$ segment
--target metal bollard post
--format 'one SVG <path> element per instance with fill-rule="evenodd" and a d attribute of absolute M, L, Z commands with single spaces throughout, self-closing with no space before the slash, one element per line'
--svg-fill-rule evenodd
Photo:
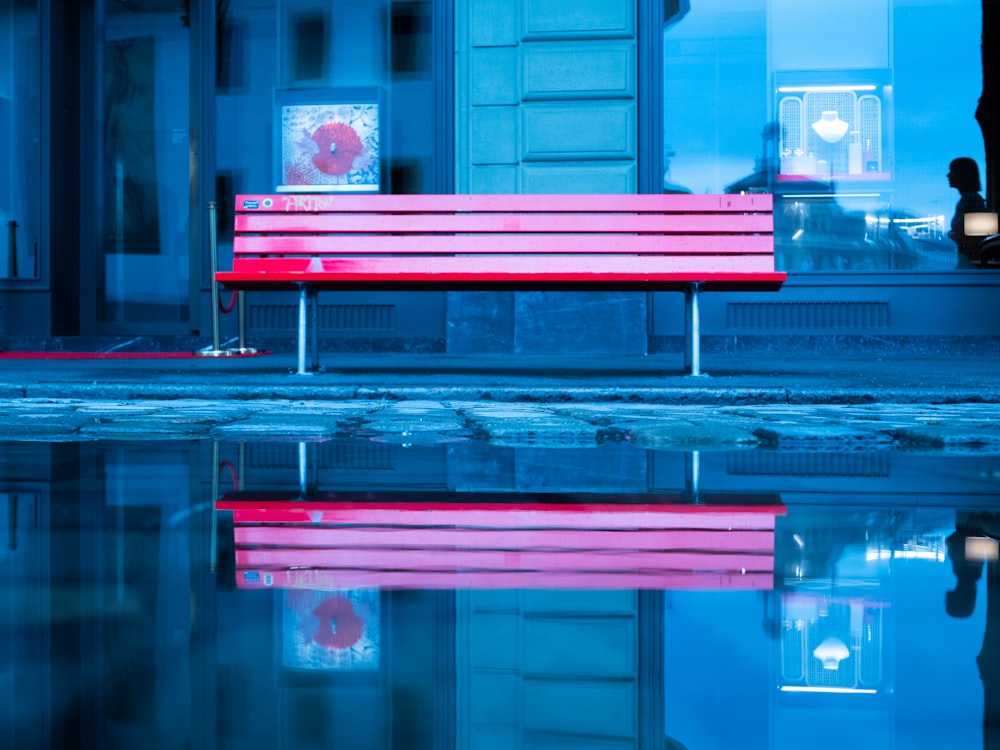
<path fill-rule="evenodd" d="M 218 285 L 215 281 L 215 276 L 218 270 L 217 243 L 217 212 L 218 206 L 215 201 L 210 201 L 208 205 L 209 231 L 210 241 L 210 265 L 212 320 L 212 334 L 213 350 L 219 351 L 221 346 L 220 335 L 220 325 L 219 292 Z"/>
<path fill-rule="evenodd" d="M 217 504 L 219 497 L 220 441 L 214 440 L 212 446 L 212 464 L 211 497 L 212 507 L 210 523 L 209 558 L 210 570 L 213 574 L 217 571 L 218 557 L 218 515 Z"/>
<path fill-rule="evenodd" d="M 246 315 L 245 294 L 243 290 L 238 291 L 238 347 L 242 353 L 248 353 L 256 350 L 248 350 L 246 346 Z"/>
<path fill-rule="evenodd" d="M 245 346 L 245 313 L 243 291 L 238 292 L 239 308 L 238 312 L 239 320 L 239 339 L 237 348 L 221 348 L 219 288 L 215 279 L 218 268 L 218 241 L 217 237 L 218 225 L 218 203 L 212 200 L 207 204 L 208 211 L 210 250 L 211 302 L 212 312 L 212 348 L 199 350 L 194 354 L 205 357 L 222 357 L 256 353 L 256 349 Z"/>

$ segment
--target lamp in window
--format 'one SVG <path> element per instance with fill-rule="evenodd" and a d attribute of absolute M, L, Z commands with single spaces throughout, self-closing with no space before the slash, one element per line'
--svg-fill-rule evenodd
<path fill-rule="evenodd" d="M 821 118 L 815 122 L 811 126 L 821 139 L 828 143 L 836 143 L 842 140 L 846 134 L 849 126 L 847 122 L 839 118 L 839 113 L 835 110 L 828 110 L 822 112 Z"/>
<path fill-rule="evenodd" d="M 969 212 L 964 215 L 964 232 L 966 236 L 979 237 L 994 235 L 998 233 L 998 214 L 990 212 Z"/>
<path fill-rule="evenodd" d="M 984 536 L 968 536 L 965 541 L 965 552 L 966 560 L 980 562 L 997 562 L 1000 558 L 1000 542 L 996 539 Z"/>

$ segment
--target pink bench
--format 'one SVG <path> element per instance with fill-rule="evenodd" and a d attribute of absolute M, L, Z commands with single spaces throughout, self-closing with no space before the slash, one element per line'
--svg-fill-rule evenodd
<path fill-rule="evenodd" d="M 291 289 L 299 290 L 298 374 L 306 373 L 307 309 L 312 305 L 312 369 L 319 368 L 316 323 L 316 293 L 321 290 L 600 290 L 683 291 L 685 295 L 685 371 L 700 375 L 699 292 L 715 290 L 775 291 L 783 284 L 786 274 L 774 270 L 773 207 L 771 195 L 376 195 L 278 194 L 237 196 L 233 270 L 216 272 L 216 280 L 232 290 Z"/>
<path fill-rule="evenodd" d="M 499 493 L 461 493 L 461 503 L 453 493 L 432 493 L 416 502 L 407 493 L 329 492 L 302 499 L 302 494 L 232 492 L 217 502 L 216 511 L 232 511 L 238 587 L 244 588 L 428 588 L 772 589 L 776 518 L 787 512 L 779 496 L 703 496 L 697 506 L 685 495 L 624 495 L 612 499 L 597 494 L 594 503 L 570 504 L 548 501 L 544 495 L 515 496 Z"/>

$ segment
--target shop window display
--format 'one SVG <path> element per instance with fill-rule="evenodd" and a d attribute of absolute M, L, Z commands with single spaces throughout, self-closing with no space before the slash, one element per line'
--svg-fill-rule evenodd
<path fill-rule="evenodd" d="M 981 1 L 923 2 L 912 0 L 851 0 L 829 5 L 804 4 L 793 0 L 696 0 L 680 4 L 664 31 L 664 136 L 672 151 L 664 189 L 682 185 L 694 192 L 767 192 L 775 194 L 777 264 L 783 271 L 947 271 L 966 266 L 949 234 L 958 196 L 947 178 L 949 163 L 962 156 L 984 165 L 984 141 L 974 114 L 982 90 Z M 932 67 L 925 63 L 931 50 L 947 50 Z"/>

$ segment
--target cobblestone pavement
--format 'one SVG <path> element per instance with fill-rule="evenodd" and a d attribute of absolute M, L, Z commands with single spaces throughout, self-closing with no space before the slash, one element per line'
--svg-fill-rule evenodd
<path fill-rule="evenodd" d="M 0 400 L 0 429 L 8 440 L 73 441 L 107 439 L 210 439 L 227 440 L 287 439 L 314 440 L 351 436 L 401 444 L 425 444 L 461 440 L 481 440 L 500 445 L 584 446 L 624 440 L 642 447 L 666 450 L 764 448 L 798 450 L 843 450 L 893 448 L 920 451 L 1000 454 L 1000 404 L 911 404 L 819 405 L 685 406 L 654 404 L 586 403 L 552 404 L 419 400 L 227 400 L 175 399 L 119 400 L 42 398 Z"/>

